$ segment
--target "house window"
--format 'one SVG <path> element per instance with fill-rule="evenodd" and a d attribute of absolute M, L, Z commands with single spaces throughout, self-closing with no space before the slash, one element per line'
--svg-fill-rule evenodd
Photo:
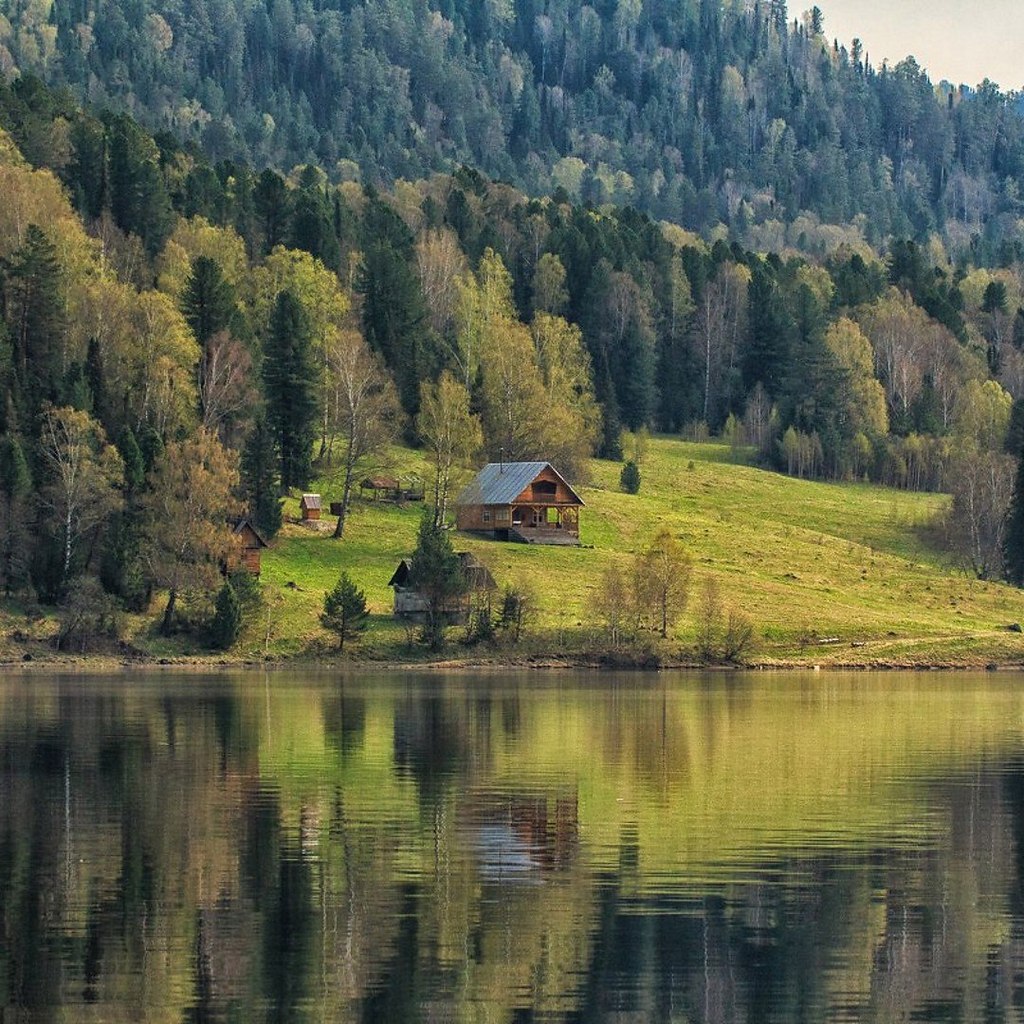
<path fill-rule="evenodd" d="M 482 513 L 482 521 L 488 524 L 491 520 L 491 512 L 488 510 L 484 510 Z"/>
<path fill-rule="evenodd" d="M 495 514 L 496 521 L 501 522 L 508 522 L 510 515 L 509 510 L 498 510 Z"/>

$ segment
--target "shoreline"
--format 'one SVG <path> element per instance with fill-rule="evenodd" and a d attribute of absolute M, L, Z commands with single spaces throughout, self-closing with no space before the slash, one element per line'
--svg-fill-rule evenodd
<path fill-rule="evenodd" d="M 668 672 L 749 673 L 800 672 L 1007 672 L 1024 671 L 1024 650 L 1010 657 L 977 656 L 914 658 L 841 659 L 837 660 L 765 656 L 740 663 L 706 662 L 683 659 L 616 658 L 545 654 L 512 657 L 448 656 L 424 661 L 396 658 L 377 659 L 364 657 L 328 658 L 306 655 L 272 658 L 230 657 L 197 654 L 172 657 L 138 656 L 129 658 L 97 653 L 64 653 L 54 651 L 24 659 L 0 658 L 0 673 L 77 672 L 88 674 L 146 671 L 233 672 L 260 669 L 279 672 L 307 670 L 373 672 L 411 671 L 428 673 L 505 672 L 579 672 L 656 674 Z"/>

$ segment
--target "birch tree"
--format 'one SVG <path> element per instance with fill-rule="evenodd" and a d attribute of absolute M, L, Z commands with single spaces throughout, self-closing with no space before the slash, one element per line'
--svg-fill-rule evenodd
<path fill-rule="evenodd" d="M 480 419 L 470 411 L 470 395 L 466 388 L 446 371 L 436 383 L 422 382 L 420 410 L 417 420 L 417 428 L 430 453 L 434 466 L 434 497 L 433 522 L 436 527 L 446 523 L 452 476 L 458 466 L 470 460 L 484 443 Z"/>
<path fill-rule="evenodd" d="M 331 434 L 340 444 L 339 476 L 341 485 L 341 509 L 334 533 L 335 539 L 343 537 L 353 487 L 358 476 L 381 458 L 396 436 L 400 409 L 394 386 L 360 334 L 353 330 L 340 331 L 328 351 L 328 363 L 331 382 Z"/>
<path fill-rule="evenodd" d="M 123 479 L 123 463 L 115 447 L 108 443 L 103 428 L 85 412 L 68 407 L 48 407 L 43 412 L 40 442 L 40 455 L 47 481 L 40 493 L 40 503 L 52 516 L 61 538 L 61 586 L 66 585 L 81 541 L 122 505 L 120 486 Z"/>

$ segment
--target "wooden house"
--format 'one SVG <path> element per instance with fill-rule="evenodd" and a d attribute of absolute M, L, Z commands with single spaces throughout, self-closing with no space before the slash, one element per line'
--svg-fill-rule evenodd
<path fill-rule="evenodd" d="M 305 521 L 317 521 L 321 518 L 322 506 L 321 494 L 303 494 L 300 502 L 301 518 Z"/>
<path fill-rule="evenodd" d="M 233 567 L 243 567 L 254 575 L 259 575 L 261 571 L 261 551 L 270 546 L 253 524 L 250 519 L 243 517 L 236 522 L 232 529 L 232 533 L 237 539 L 239 546 L 237 558 Z"/>
<path fill-rule="evenodd" d="M 453 600 L 444 613 L 449 624 L 459 625 L 467 623 L 475 602 L 488 592 L 496 589 L 497 585 L 488 568 L 477 560 L 471 552 L 457 553 L 467 586 L 466 592 Z M 394 617 L 420 622 L 425 618 L 429 605 L 427 597 L 414 589 L 410 584 L 412 558 L 403 558 L 387 584 L 394 589 Z"/>
<path fill-rule="evenodd" d="M 456 499 L 456 522 L 459 530 L 485 534 L 499 540 L 511 540 L 529 543 L 579 545 L 579 511 L 585 503 L 563 477 L 547 462 L 488 463 Z"/>

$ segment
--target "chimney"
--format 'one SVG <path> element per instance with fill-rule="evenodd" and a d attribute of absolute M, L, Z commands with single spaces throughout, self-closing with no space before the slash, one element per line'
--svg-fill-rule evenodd
<path fill-rule="evenodd" d="M 503 475 L 504 469 L 504 447 L 499 447 L 499 473 Z"/>

